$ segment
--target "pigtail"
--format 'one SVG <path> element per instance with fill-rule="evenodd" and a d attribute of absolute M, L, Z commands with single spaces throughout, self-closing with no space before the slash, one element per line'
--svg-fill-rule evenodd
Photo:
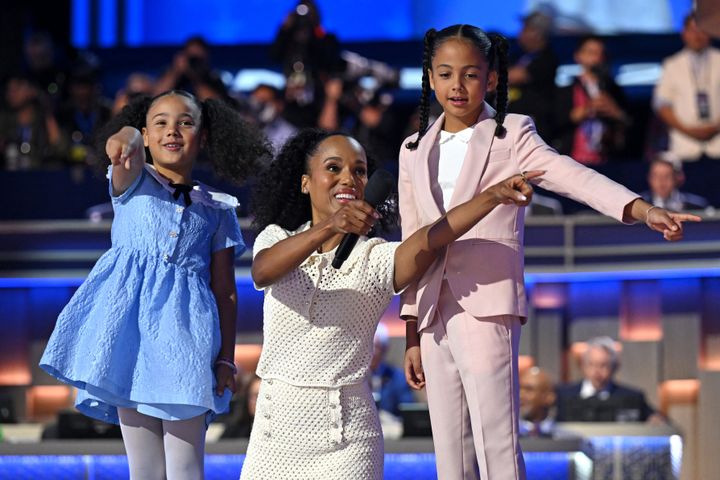
<path fill-rule="evenodd" d="M 146 117 L 148 111 L 154 99 L 149 96 L 141 96 L 134 99 L 123 108 L 120 113 L 112 118 L 99 129 L 94 138 L 95 148 L 100 154 L 104 162 L 99 162 L 98 167 L 105 171 L 106 167 L 110 162 L 106 154 L 106 143 L 109 138 L 126 126 L 130 126 L 140 130 L 145 127 Z M 151 162 L 150 156 L 146 153 L 146 159 Z"/>
<path fill-rule="evenodd" d="M 426 33 L 424 39 L 424 43 L 422 67 L 422 92 L 420 104 L 420 124 L 417 139 L 413 142 L 409 142 L 404 146 L 411 150 L 415 150 L 427 130 L 429 121 L 430 109 L 430 99 L 431 91 L 429 77 L 429 72 L 431 68 L 432 55 L 435 41 L 436 33 L 436 29 L 429 29 Z"/>
<path fill-rule="evenodd" d="M 503 125 L 505 117 L 507 113 L 508 97 L 508 42 L 502 35 L 496 34 L 490 34 L 491 47 L 494 51 L 495 55 L 496 70 L 498 75 L 498 85 L 497 83 L 495 102 L 496 114 L 495 119 L 497 124 L 494 135 L 497 137 L 501 137 L 505 134 L 506 130 Z"/>
<path fill-rule="evenodd" d="M 202 127 L 206 136 L 204 148 L 213 165 L 215 171 L 220 176 L 239 183 L 255 173 L 260 165 L 271 157 L 271 150 L 267 139 L 260 130 L 242 119 L 240 113 L 228 106 L 224 101 L 216 99 L 208 99 L 201 103 L 202 117 Z"/>

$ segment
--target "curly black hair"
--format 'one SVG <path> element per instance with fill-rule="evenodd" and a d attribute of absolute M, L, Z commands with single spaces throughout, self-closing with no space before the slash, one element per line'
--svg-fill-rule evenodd
<path fill-rule="evenodd" d="M 487 34 L 482 30 L 471 25 L 457 24 L 445 28 L 439 31 L 429 28 L 424 37 L 423 55 L 422 66 L 423 70 L 420 106 L 420 126 L 417 138 L 405 144 L 405 148 L 415 150 L 428 129 L 431 91 L 429 80 L 429 73 L 432 69 L 432 61 L 439 46 L 450 39 L 461 39 L 470 42 L 480 50 L 487 60 L 490 69 L 498 72 L 498 84 L 495 97 L 496 123 L 495 136 L 501 137 L 506 133 L 503 124 L 507 112 L 508 90 L 508 42 L 501 34 Z"/>
<path fill-rule="evenodd" d="M 136 98 L 123 108 L 121 112 L 114 117 L 99 130 L 95 141 L 98 151 L 103 153 L 106 165 L 110 162 L 105 153 L 105 145 L 109 137 L 116 133 L 124 126 L 130 126 L 140 130 L 146 126 L 146 117 L 150 108 L 158 99 L 170 95 L 178 95 L 189 99 L 197 106 L 201 113 L 200 127 L 206 137 L 202 149 L 210 160 L 216 173 L 223 178 L 239 183 L 256 173 L 262 163 L 271 157 L 271 147 L 264 134 L 255 126 L 243 120 L 239 112 L 227 105 L 223 100 L 209 99 L 201 102 L 194 95 L 182 90 L 169 90 L 154 97 L 142 96 Z M 147 162 L 152 163 L 150 152 L 146 149 Z"/>
<path fill-rule="evenodd" d="M 254 216 L 253 227 L 259 232 L 271 224 L 275 224 L 287 230 L 295 230 L 313 218 L 309 195 L 301 193 L 301 177 L 309 172 L 309 160 L 316 152 L 320 144 L 327 138 L 338 135 L 353 138 L 343 132 L 330 132 L 318 129 L 304 129 L 288 140 L 274 159 L 259 175 L 251 197 L 250 212 Z M 382 216 L 378 224 L 382 230 L 389 231 L 397 227 L 398 219 L 396 195 L 392 194 L 387 201 L 375 208 Z M 368 175 L 372 175 L 376 168 L 375 160 L 369 155 L 367 159 Z M 375 234 L 376 227 L 371 234 Z"/>

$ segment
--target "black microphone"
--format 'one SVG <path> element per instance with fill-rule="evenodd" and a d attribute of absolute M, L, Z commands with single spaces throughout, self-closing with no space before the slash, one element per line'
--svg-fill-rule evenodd
<path fill-rule="evenodd" d="M 364 201 L 374 208 L 385 201 L 394 188 L 395 180 L 392 174 L 385 170 L 376 170 L 371 176 L 365 188 L 364 195 Z M 358 239 L 358 234 L 346 233 L 336 251 L 332 266 L 337 269 L 341 267 L 344 262 L 349 256 Z"/>

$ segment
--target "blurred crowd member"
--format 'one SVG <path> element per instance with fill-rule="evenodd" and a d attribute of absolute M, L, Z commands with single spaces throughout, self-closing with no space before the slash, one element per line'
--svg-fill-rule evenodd
<path fill-rule="evenodd" d="M 224 422 L 226 426 L 220 438 L 249 438 L 256 412 L 257 400 L 260 387 L 261 379 L 253 373 L 243 384 L 243 387 L 236 396 L 237 400 L 233 400 L 231 407 L 231 413 L 225 418 Z"/>
<path fill-rule="evenodd" d="M 674 211 L 703 209 L 708 206 L 708 202 L 705 198 L 689 193 L 683 192 L 679 190 L 686 180 L 680 160 L 669 160 L 667 155 L 655 158 L 650 164 L 647 180 L 650 190 L 642 193 L 643 199 L 656 206 Z"/>
<path fill-rule="evenodd" d="M 277 33 L 270 50 L 270 56 L 282 65 L 282 69 L 286 79 L 286 109 L 285 118 L 298 128 L 316 127 L 325 92 L 325 82 L 332 76 L 337 76 L 344 68 L 344 63 L 340 56 L 338 41 L 334 34 L 326 32 L 321 24 L 320 12 L 313 0 L 301 0 L 287 15 Z"/>
<path fill-rule="evenodd" d="M 518 45 L 521 51 L 519 56 L 511 65 L 508 71 L 508 81 L 510 86 L 508 111 L 512 113 L 519 113 L 531 116 L 535 123 L 537 131 L 541 137 L 550 138 L 553 112 L 553 94 L 555 90 L 555 79 L 558 61 L 549 44 L 549 36 L 552 26 L 552 18 L 542 12 L 536 12 L 529 15 L 524 19 L 522 28 L 517 39 Z"/>
<path fill-rule="evenodd" d="M 118 114 L 122 109 L 126 105 L 136 97 L 140 95 L 147 95 L 151 96 L 155 90 L 155 82 L 153 78 L 146 74 L 141 72 L 134 72 L 129 75 L 125 83 L 125 87 L 120 89 L 116 94 L 112 109 L 113 116 Z"/>
<path fill-rule="evenodd" d="M 684 48 L 664 61 L 661 76 L 654 90 L 653 104 L 658 116 L 667 125 L 669 132 L 668 152 L 684 162 L 687 175 L 687 188 L 708 198 L 713 205 L 720 205 L 720 191 L 717 187 L 716 180 L 720 174 L 720 87 L 717 80 L 720 76 L 720 51 L 710 46 L 710 37 L 697 26 L 694 16 L 690 14 L 685 19 L 682 34 Z"/>
<path fill-rule="evenodd" d="M 570 86 L 559 88 L 555 93 L 554 147 L 561 153 L 565 154 L 586 165 L 598 165 L 606 162 L 608 158 L 621 153 L 625 143 L 625 131 L 630 122 L 624 106 L 625 98 L 621 88 L 614 82 L 606 62 L 605 44 L 602 39 L 596 36 L 587 36 L 579 41 L 574 54 L 574 60 L 581 68 L 581 73 Z"/>
<path fill-rule="evenodd" d="M 62 160 L 62 154 L 66 151 L 61 132 L 48 98 L 32 80 L 25 75 L 15 74 L 8 79 L 5 88 L 5 108 L 0 113 L 0 153 L 3 157 L 3 164 L 7 170 L 31 169 L 58 163 Z"/>
<path fill-rule="evenodd" d="M 283 92 L 273 86 L 266 84 L 259 84 L 252 92 L 250 96 L 250 104 L 252 117 L 260 126 L 272 145 L 277 153 L 287 140 L 297 132 L 297 128 L 283 118 L 283 114 L 285 107 Z"/>
<path fill-rule="evenodd" d="M 211 98 L 228 98 L 227 89 L 219 75 L 211 66 L 210 51 L 209 45 L 202 37 L 196 36 L 189 39 L 185 42 L 183 49 L 176 53 L 171 66 L 160 78 L 155 85 L 155 95 L 173 89 L 181 89 L 191 92 L 202 101 Z"/>
<path fill-rule="evenodd" d="M 556 391 L 557 395 L 557 421 L 619 421 L 630 422 L 645 421 L 656 415 L 653 410 L 647 403 L 643 392 L 634 388 L 616 383 L 613 378 L 619 367 L 619 357 L 612 339 L 608 337 L 597 337 L 587 341 L 587 348 L 582 359 L 583 380 L 578 383 L 559 386 Z"/>
<path fill-rule="evenodd" d="M 101 94 L 101 89 L 96 70 L 87 65 L 77 66 L 72 72 L 68 81 L 68 100 L 62 104 L 58 111 L 57 118 L 61 129 L 66 137 L 66 144 L 69 144 L 69 150 L 67 154 L 67 161 L 72 164 L 96 164 L 99 158 L 94 146 L 94 137 L 99 127 L 105 124 L 112 116 L 111 105 Z"/>
<path fill-rule="evenodd" d="M 335 73 L 343 70 L 343 63 L 340 57 L 339 46 L 337 39 L 334 34 L 326 32 L 321 24 L 320 13 L 314 1 L 310 0 L 301 0 L 287 15 L 277 33 L 270 50 L 271 57 L 282 64 L 283 71 L 286 77 L 304 77 L 308 84 L 324 74 Z"/>
<path fill-rule="evenodd" d="M 693 14 L 686 16 L 682 33 L 684 48 L 664 61 L 661 77 L 655 88 L 653 102 L 658 115 L 668 126 L 670 135 L 669 151 L 686 163 L 706 157 L 720 160 L 720 91 L 717 80 L 720 76 L 720 51 L 710 45 L 710 37 L 697 27 Z"/>
<path fill-rule="evenodd" d="M 400 413 L 399 407 L 400 403 L 414 402 L 414 396 L 407 383 L 402 369 L 388 364 L 384 361 L 389 345 L 389 336 L 387 328 L 383 323 L 379 323 L 373 340 L 373 356 L 370 363 L 371 377 L 370 381 L 374 398 L 379 410 L 388 412 L 397 417 Z"/>
<path fill-rule="evenodd" d="M 553 385 L 548 374 L 538 367 L 531 367 L 522 373 L 519 378 L 520 391 L 519 395 L 521 419 L 519 423 L 520 434 L 524 436 L 552 436 L 554 431 L 555 423 L 552 413 L 555 404 L 556 396 Z"/>
<path fill-rule="evenodd" d="M 365 145 L 369 152 L 376 157 L 385 169 L 397 171 L 397 153 L 400 147 L 401 139 L 397 128 L 398 122 L 393 108 L 394 98 L 390 93 L 381 91 L 367 92 L 360 90 L 363 94 L 368 92 L 368 96 L 361 98 L 360 107 L 355 125 L 351 130 L 352 136 Z"/>
<path fill-rule="evenodd" d="M 63 67 L 58 63 L 56 47 L 50 35 L 46 32 L 36 32 L 29 35 L 25 40 L 23 49 L 25 65 L 25 72 L 29 80 L 38 86 L 39 90 L 49 97 L 52 103 L 56 104 L 64 96 L 66 79 L 67 75 Z"/>
<path fill-rule="evenodd" d="M 325 85 L 325 97 L 318 121 L 318 126 L 329 131 L 340 130 L 350 134 L 365 146 L 369 154 L 381 162 L 384 168 L 397 169 L 390 164 L 397 164 L 397 153 L 401 139 L 392 107 L 394 99 L 391 94 L 381 89 L 378 81 L 371 76 L 361 78 L 352 78 L 346 81 L 336 78 L 329 79 Z M 365 86 L 365 82 L 373 85 Z"/>

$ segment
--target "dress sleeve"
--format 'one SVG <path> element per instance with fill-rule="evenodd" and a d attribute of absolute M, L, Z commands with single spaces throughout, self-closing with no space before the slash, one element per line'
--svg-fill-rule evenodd
<path fill-rule="evenodd" d="M 284 229 L 277 225 L 272 224 L 268 226 L 258 234 L 253 245 L 253 259 L 261 251 L 270 247 L 282 240 L 289 237 L 289 234 Z"/>
<path fill-rule="evenodd" d="M 371 267 L 371 271 L 369 277 L 374 285 L 379 289 L 391 295 L 395 295 L 401 293 L 394 290 L 394 267 L 395 251 L 401 242 L 388 242 L 382 241 L 373 246 L 369 253 L 369 263 Z"/>
<path fill-rule="evenodd" d="M 242 255 L 246 249 L 245 243 L 242 236 L 235 209 L 222 209 L 220 212 L 220 219 L 218 227 L 212 239 L 212 253 L 230 247 L 235 247 L 235 256 L 236 258 Z"/>
<path fill-rule="evenodd" d="M 108 174 L 107 172 L 109 194 L 111 198 L 113 204 L 124 204 L 133 194 L 143 180 L 146 174 L 145 168 L 143 168 L 131 185 L 121 194 L 117 196 L 113 195 L 112 176 L 113 167 L 111 164 L 108 168 Z"/>

